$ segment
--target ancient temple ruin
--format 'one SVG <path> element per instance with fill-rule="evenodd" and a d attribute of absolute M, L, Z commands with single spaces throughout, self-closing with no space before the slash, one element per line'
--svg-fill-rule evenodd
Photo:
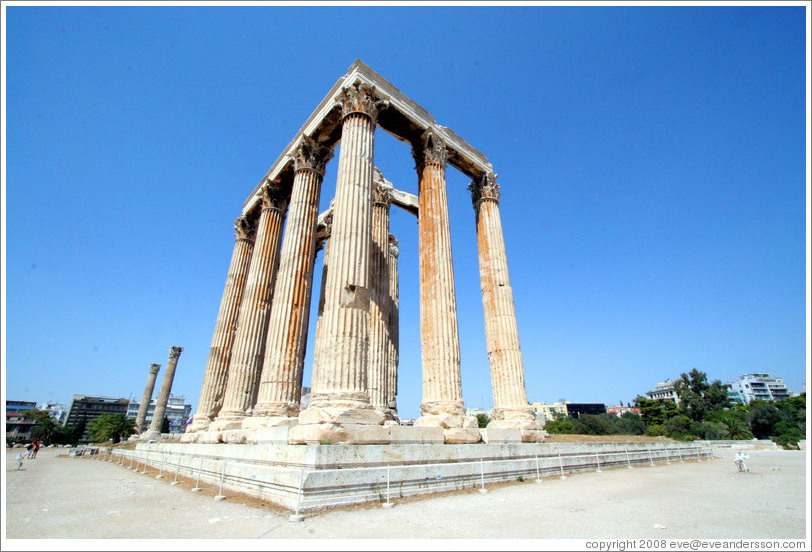
<path fill-rule="evenodd" d="M 492 166 L 483 155 L 360 61 L 356 61 L 325 97 L 247 199 L 235 224 L 236 238 L 205 373 L 198 409 L 183 441 L 206 443 L 393 443 L 397 442 L 474 443 L 482 438 L 475 418 L 465 415 L 460 379 L 460 356 L 445 174 L 449 165 L 471 178 L 470 188 L 475 216 L 487 344 L 494 398 L 493 420 L 487 428 L 495 441 L 502 430 L 527 442 L 541 441 L 543 433 L 527 401 L 512 290 L 510 284 L 499 209 L 500 190 Z M 398 240 L 389 231 L 389 208 L 394 205 L 417 215 L 419 234 L 420 313 L 423 385 L 421 415 L 412 428 L 400 426 L 397 412 L 398 318 Z M 419 184 L 418 197 L 396 189 L 374 165 L 374 137 L 378 126 L 411 145 Z M 309 405 L 299 411 L 316 253 L 323 248 L 324 256 Z M 335 197 L 327 211 L 318 213 L 324 168 L 341 142 Z"/>

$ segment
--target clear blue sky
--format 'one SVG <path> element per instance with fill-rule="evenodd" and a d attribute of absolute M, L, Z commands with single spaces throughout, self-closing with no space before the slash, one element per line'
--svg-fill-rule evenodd
<path fill-rule="evenodd" d="M 629 402 L 659 382 L 695 367 L 724 382 L 754 371 L 782 377 L 798 393 L 806 381 L 806 105 L 805 10 L 799 7 L 10 7 L 7 11 L 5 230 L 6 242 L 5 398 L 69 403 L 73 393 L 141 398 L 150 362 L 166 365 L 169 346 L 184 346 L 173 390 L 196 405 L 234 239 L 232 225 L 246 198 L 322 98 L 358 57 L 489 158 L 503 188 L 501 208 L 530 401 Z M 450 167 L 448 184 L 461 346 L 463 394 L 468 407 L 492 406 L 472 209 L 466 177 Z M 416 218 L 393 209 L 392 227 L 401 242 L 401 349 L 399 406 L 403 417 L 417 417 L 421 394 Z M 375 162 L 396 186 L 416 194 L 417 182 L 408 146 L 378 129 Z M 328 165 L 321 206 L 333 196 L 338 158 Z M 304 385 L 309 383 L 312 363 L 308 353 Z M 319 290 L 320 256 L 313 289 Z"/>

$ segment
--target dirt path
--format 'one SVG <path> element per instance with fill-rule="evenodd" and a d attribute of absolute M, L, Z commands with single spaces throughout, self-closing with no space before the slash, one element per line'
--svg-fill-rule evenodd
<path fill-rule="evenodd" d="M 441 538 L 463 539 L 658 538 L 804 538 L 807 525 L 805 451 L 750 451 L 750 474 L 736 473 L 731 451 L 717 452 L 718 458 L 703 463 L 689 462 L 573 475 L 564 480 L 547 479 L 541 484 L 529 481 L 494 488 L 486 494 L 467 492 L 398 503 L 390 510 L 373 504 L 309 516 L 302 523 L 289 522 L 284 511 L 245 504 L 233 495 L 223 501 L 213 501 L 213 492 L 192 493 L 187 486 L 169 486 L 170 478 L 156 480 L 152 474 L 142 475 L 112 463 L 76 458 L 57 458 L 58 449 L 41 449 L 38 459 L 25 461 L 25 471 L 15 471 L 14 452 L 6 450 L 5 496 L 6 539 L 165 539 L 290 539 L 396 539 Z M 29 541 L 16 543 L 29 550 L 55 546 L 53 541 L 31 548 Z"/>

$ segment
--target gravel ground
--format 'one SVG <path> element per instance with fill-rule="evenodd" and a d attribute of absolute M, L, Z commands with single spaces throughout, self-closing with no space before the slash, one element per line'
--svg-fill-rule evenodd
<path fill-rule="evenodd" d="M 808 538 L 806 451 L 749 450 L 748 473 L 737 473 L 731 450 L 721 449 L 714 460 L 576 474 L 566 478 L 519 482 L 494 487 L 484 495 L 473 490 L 397 502 L 392 509 L 382 509 L 378 503 L 307 515 L 303 522 L 288 522 L 288 512 L 230 494 L 225 501 L 213 501 L 216 489 L 191 494 L 189 481 L 179 486 L 128 470 L 116 464 L 89 459 L 58 457 L 60 449 L 42 449 L 37 459 L 25 460 L 23 471 L 16 471 L 15 452 L 7 449 L 4 483 L 5 539 L 358 539 L 474 539 L 793 538 Z M 54 541 L 5 541 L 3 548 L 45 549 L 60 545 Z M 83 548 L 126 549 L 125 541 L 114 544 L 89 543 Z M 198 541 L 189 545 L 196 549 L 222 545 Z M 288 548 L 315 547 L 316 543 L 288 543 Z M 330 550 L 347 546 L 334 542 L 325 544 Z M 237 548 L 255 547 L 242 540 Z M 146 546 L 144 541 L 136 541 L 135 548 Z M 372 540 L 355 547 L 371 547 Z M 395 543 L 378 543 L 391 548 Z"/>

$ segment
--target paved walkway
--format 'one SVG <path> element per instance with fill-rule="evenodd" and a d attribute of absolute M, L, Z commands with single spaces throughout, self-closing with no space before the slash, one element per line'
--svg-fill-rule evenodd
<path fill-rule="evenodd" d="M 25 461 L 25 471 L 16 471 L 15 452 L 7 450 L 5 478 L 6 539 L 325 539 L 326 549 L 346 549 L 347 545 L 331 539 L 467 539 L 788 538 L 804 538 L 807 534 L 807 483 L 805 451 L 750 451 L 750 473 L 736 473 L 731 450 L 718 451 L 716 460 L 575 474 L 564 480 L 547 479 L 541 484 L 529 481 L 496 488 L 485 494 L 469 492 L 396 504 L 391 510 L 374 505 L 310 515 L 301 523 L 289 522 L 285 512 L 235 503 L 235 497 L 217 503 L 208 495 L 128 470 L 116 464 L 80 458 L 57 458 L 60 449 L 42 449 L 37 459 Z M 6 541 L 2 549 L 46 549 L 64 546 L 54 541 Z M 127 549 L 126 540 L 115 544 L 100 542 L 83 545 L 83 549 Z M 323 548 L 317 542 L 276 544 L 274 548 Z M 195 549 L 223 548 L 221 544 L 204 541 L 187 545 Z M 357 543 L 353 549 L 387 546 L 395 543 Z M 241 541 L 236 548 L 255 548 L 249 541 Z M 135 541 L 134 549 L 143 549 L 145 541 Z M 186 548 L 187 544 L 175 541 L 170 546 Z M 531 546 L 530 540 L 518 546 Z"/>

